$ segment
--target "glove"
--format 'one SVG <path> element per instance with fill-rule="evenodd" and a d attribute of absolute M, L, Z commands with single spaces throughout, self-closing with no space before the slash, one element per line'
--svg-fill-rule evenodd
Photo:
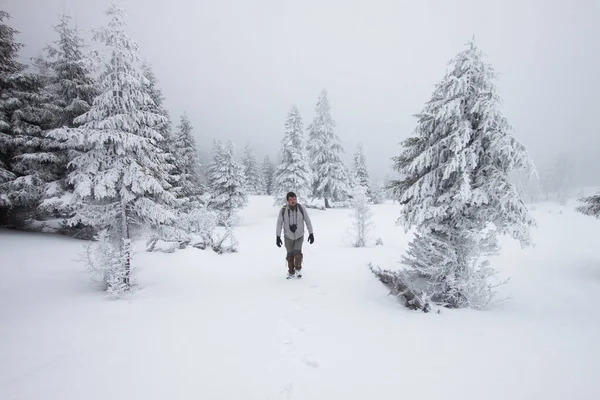
<path fill-rule="evenodd" d="M 282 241 L 279 235 L 278 237 L 277 235 L 276 242 L 277 247 L 281 247 L 282 245 Z"/>
<path fill-rule="evenodd" d="M 311 244 L 315 243 L 314 242 L 314 235 L 311 233 L 308 238 L 308 242 Z"/>

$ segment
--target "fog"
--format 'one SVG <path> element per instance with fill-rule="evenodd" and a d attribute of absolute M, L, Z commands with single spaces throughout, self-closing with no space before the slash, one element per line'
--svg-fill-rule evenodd
<path fill-rule="evenodd" d="M 311 122 L 317 97 L 323 88 L 327 88 L 339 136 L 344 140 L 348 161 L 359 141 L 363 141 L 369 167 L 376 179 L 390 173 L 391 158 L 400 151 L 399 142 L 411 134 L 417 122 L 412 115 L 420 111 L 430 95 L 433 87 L 443 76 L 447 63 L 473 35 L 500 76 L 498 87 L 504 102 L 504 112 L 515 129 L 515 136 L 527 146 L 536 163 L 541 166 L 561 152 L 572 158 L 579 185 L 600 185 L 598 162 L 600 154 L 600 131 L 596 118 L 600 104 L 600 1 L 590 0 L 563 1 L 549 0 L 446 1 L 262 0 L 255 1 L 121 0 L 128 13 L 129 34 L 140 44 L 141 55 L 153 65 L 174 120 L 187 110 L 202 150 L 207 151 L 213 137 L 234 140 L 240 152 L 249 141 L 260 156 L 277 154 L 287 112 L 292 104 L 298 105 L 306 127 Z M 62 12 L 72 15 L 89 43 L 89 29 L 106 23 L 103 12 L 109 1 L 75 0 L 7 0 L 0 5 L 14 17 L 9 23 L 21 32 L 18 40 L 26 45 L 21 54 L 25 58 L 35 56 L 55 35 L 52 29 Z"/>

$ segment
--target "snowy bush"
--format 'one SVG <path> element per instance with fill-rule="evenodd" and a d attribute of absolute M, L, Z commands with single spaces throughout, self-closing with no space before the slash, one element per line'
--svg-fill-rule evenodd
<path fill-rule="evenodd" d="M 131 276 L 130 266 L 127 259 L 130 242 L 121 244 L 117 243 L 117 239 L 111 236 L 107 230 L 102 230 L 96 237 L 95 241 L 89 244 L 85 245 L 82 260 L 86 266 L 94 281 L 102 284 L 104 290 L 115 297 L 119 297 L 131 289 L 130 274 Z"/>
<path fill-rule="evenodd" d="M 232 253 L 237 252 L 238 242 L 234 234 L 235 227 L 240 223 L 236 216 L 231 216 L 226 220 L 224 222 L 224 226 L 220 229 L 215 230 L 209 237 L 209 243 L 213 251 L 219 254 Z"/>
<path fill-rule="evenodd" d="M 352 245 L 355 247 L 365 247 L 370 238 L 370 233 L 373 227 L 372 218 L 372 213 L 369 206 L 365 188 L 361 186 L 357 186 L 354 191 L 353 198 L 353 213 L 350 215 L 352 219 L 352 224 L 350 228 L 350 233 L 352 241 Z"/>

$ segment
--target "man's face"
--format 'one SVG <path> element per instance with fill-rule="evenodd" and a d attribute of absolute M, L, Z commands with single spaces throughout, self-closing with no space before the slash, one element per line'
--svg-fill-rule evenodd
<path fill-rule="evenodd" d="M 295 206 L 297 202 L 297 198 L 295 197 L 289 197 L 288 200 L 288 204 L 291 206 Z"/>

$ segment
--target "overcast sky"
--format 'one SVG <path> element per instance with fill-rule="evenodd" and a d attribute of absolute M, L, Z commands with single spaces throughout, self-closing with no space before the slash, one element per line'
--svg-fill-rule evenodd
<path fill-rule="evenodd" d="M 140 44 L 141 55 L 153 64 L 174 120 L 185 110 L 191 118 L 199 142 L 206 151 L 212 137 L 235 140 L 240 152 L 249 140 L 260 156 L 277 154 L 287 112 L 293 103 L 298 105 L 306 127 L 312 121 L 316 99 L 322 89 L 327 88 L 338 133 L 346 145 L 348 161 L 358 142 L 363 141 L 369 167 L 378 178 L 390 171 L 391 157 L 399 153 L 398 143 L 413 132 L 416 121 L 412 115 L 420 111 L 444 73 L 447 63 L 473 35 L 501 76 L 498 86 L 504 102 L 504 112 L 515 129 L 516 137 L 523 142 L 539 165 L 559 151 L 571 154 L 579 172 L 587 170 L 584 184 L 600 184 L 600 127 L 596 117 L 600 111 L 600 0 L 463 0 L 459 1 L 389 0 L 121 0 L 128 13 L 129 34 Z M 82 31 L 104 24 L 107 0 L 0 0 L 0 5 L 14 17 L 10 23 L 21 32 L 18 40 L 26 45 L 22 57 L 36 56 L 46 42 L 56 39 L 52 29 L 63 10 L 72 15 Z"/>

